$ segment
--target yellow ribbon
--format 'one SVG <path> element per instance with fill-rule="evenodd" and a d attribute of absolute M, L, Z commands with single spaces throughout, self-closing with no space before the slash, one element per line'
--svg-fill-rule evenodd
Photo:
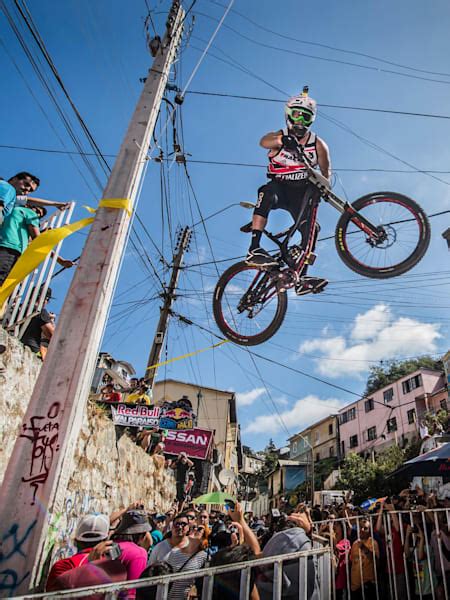
<path fill-rule="evenodd" d="M 0 289 L 0 308 L 17 285 L 30 273 L 40 265 L 51 251 L 53 247 L 73 233 L 89 225 L 94 221 L 94 217 L 89 217 L 56 229 L 52 229 L 44 232 L 36 238 L 32 240 L 24 252 L 17 261 L 9 274 Z M 131 201 L 128 199 L 101 199 L 98 207 L 121 209 L 126 211 L 130 217 L 131 213 Z M 89 212 L 95 213 L 96 209 L 86 207 Z"/>
<path fill-rule="evenodd" d="M 206 351 L 212 349 L 216 348 L 224 344 L 229 342 L 231 340 L 223 340 L 218 343 L 214 345 L 198 350 L 176 357 L 156 364 L 151 366 L 147 367 L 146 372 L 179 360 L 187 358 Z"/>

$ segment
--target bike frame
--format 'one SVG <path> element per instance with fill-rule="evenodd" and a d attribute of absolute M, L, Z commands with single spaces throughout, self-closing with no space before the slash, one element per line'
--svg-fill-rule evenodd
<path fill-rule="evenodd" d="M 311 196 L 307 201 L 310 205 L 307 223 L 308 241 L 303 254 L 299 261 L 295 264 L 290 257 L 288 251 L 288 245 L 299 225 L 303 215 L 307 208 L 308 204 L 305 205 L 305 209 L 300 213 L 292 226 L 278 234 L 274 234 L 264 229 L 263 233 L 279 247 L 282 259 L 289 267 L 293 268 L 298 276 L 302 274 L 305 266 L 309 264 L 315 240 L 318 207 L 322 198 L 342 214 L 346 212 L 350 214 L 352 222 L 356 225 L 376 242 L 383 241 L 384 232 L 355 210 L 351 204 L 338 196 L 331 190 L 329 182 L 325 177 L 313 168 L 309 160 L 299 146 L 298 153 L 305 165 L 308 173 L 307 180 L 315 190 L 312 194 L 307 190 L 304 197 Z"/>

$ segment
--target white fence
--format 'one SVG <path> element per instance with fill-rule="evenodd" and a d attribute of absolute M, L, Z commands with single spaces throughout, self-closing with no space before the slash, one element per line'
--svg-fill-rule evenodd
<path fill-rule="evenodd" d="M 270 595 L 275 600 L 282 600 L 285 582 L 283 576 L 285 568 L 289 562 L 290 574 L 296 573 L 295 594 L 291 589 L 288 596 L 292 599 L 305 600 L 332 600 L 333 594 L 331 563 L 331 552 L 329 547 L 321 547 L 305 552 L 299 552 L 228 565 L 206 568 L 199 571 L 188 571 L 176 574 L 137 580 L 130 582 L 91 587 L 61 592 L 31 595 L 16 597 L 24 600 L 42 598 L 47 598 L 52 600 L 70 598 L 84 598 L 94 594 L 105 593 L 105 599 L 115 599 L 121 597 L 120 593 L 126 590 L 146 588 L 146 597 L 153 597 L 148 588 L 158 589 L 157 600 L 168 600 L 171 586 L 173 582 L 186 581 L 188 585 L 193 579 L 202 580 L 201 600 L 221 600 L 221 594 L 214 590 L 215 579 L 225 575 L 235 573 L 235 577 L 240 576 L 239 595 L 239 600 L 249 600 L 251 592 L 251 583 L 256 575 L 256 583 L 258 587 L 258 576 L 255 572 L 264 573 L 265 586 L 271 587 Z M 313 572 L 313 585 L 311 585 L 311 568 Z"/>
<path fill-rule="evenodd" d="M 314 530 L 321 536 L 327 537 L 333 554 L 336 558 L 332 563 L 332 578 L 335 583 L 340 555 L 341 559 L 340 568 L 345 567 L 345 576 L 338 589 L 334 589 L 334 598 L 348 599 L 377 600 L 447 600 L 450 593 L 449 579 L 450 575 L 450 509 L 425 509 L 420 509 L 386 512 L 380 514 L 353 516 L 343 519 L 332 519 L 314 523 Z M 369 550 L 353 545 L 360 540 L 368 521 L 368 536 L 377 542 L 380 554 L 378 557 L 374 544 L 368 544 Z M 345 551 L 342 545 L 338 549 L 336 535 L 337 531 L 342 530 L 343 538 L 349 542 Z M 363 583 L 355 590 L 355 580 Z M 342 563 L 342 550 L 346 553 Z M 373 578 L 368 572 L 373 569 Z"/>
<path fill-rule="evenodd" d="M 19 338 L 22 336 L 30 321 L 33 317 L 41 312 L 49 285 L 54 272 L 62 243 L 61 241 L 48 256 L 47 255 L 43 263 L 28 276 L 15 288 L 8 301 L 3 324 L 6 330 L 11 334 Z M 55 229 L 70 223 L 75 203 L 70 203 L 68 208 L 56 211 L 41 225 L 41 229 Z"/>

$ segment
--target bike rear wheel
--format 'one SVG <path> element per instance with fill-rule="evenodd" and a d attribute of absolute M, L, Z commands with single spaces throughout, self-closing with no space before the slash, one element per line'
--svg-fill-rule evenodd
<path fill-rule="evenodd" d="M 384 229 L 387 238 L 382 242 L 374 242 L 355 222 L 359 216 L 345 212 L 340 218 L 337 225 L 335 237 L 337 251 L 340 257 L 349 268 L 366 277 L 382 279 L 398 276 L 410 270 L 423 258 L 430 241 L 430 228 L 427 216 L 419 205 L 411 199 L 401 194 L 390 192 L 380 192 L 367 195 L 355 201 L 351 206 L 375 226 Z"/>
<path fill-rule="evenodd" d="M 279 290 L 272 275 L 268 272 L 249 266 L 244 262 L 234 264 L 222 274 L 215 288 L 213 299 L 213 311 L 216 322 L 220 330 L 227 338 L 240 345 L 249 346 L 260 344 L 271 338 L 279 329 L 283 321 L 287 308 L 287 293 Z"/>

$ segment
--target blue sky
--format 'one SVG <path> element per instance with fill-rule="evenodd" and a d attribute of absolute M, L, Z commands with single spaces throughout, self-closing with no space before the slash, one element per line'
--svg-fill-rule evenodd
<path fill-rule="evenodd" d="M 320 107 L 324 104 L 450 115 L 449 23 L 450 5 L 440 0 L 426 7 L 417 1 L 323 2 L 307 5 L 295 1 L 237 0 L 232 10 L 192 83 L 190 91 L 225 93 L 282 100 L 308 86 L 320 109 L 314 129 L 329 144 L 333 167 L 340 169 L 334 190 L 352 200 L 371 191 L 394 190 L 415 198 L 429 213 L 450 209 L 450 173 L 437 175 L 448 183 L 435 180 L 361 141 L 362 137 L 421 170 L 449 171 L 449 120 Z M 432 240 L 428 254 L 415 269 L 403 277 L 385 282 L 364 279 L 349 271 L 337 256 L 332 241 L 321 243 L 314 273 L 331 279 L 327 291 L 318 297 L 292 298 L 282 331 L 256 351 L 272 359 L 358 393 L 363 390 L 368 367 L 380 360 L 448 350 L 449 255 L 440 233 L 449 226 L 449 215 L 432 219 Z M 144 0 L 133 0 L 125 5 L 117 0 L 67 0 L 61 4 L 48 0 L 29 0 L 28 6 L 60 74 L 102 151 L 108 156 L 116 154 L 151 60 L 145 46 L 143 23 L 147 12 Z M 355 398 L 350 394 L 256 358 L 259 374 L 246 351 L 230 345 L 163 368 L 157 374 L 237 392 L 244 442 L 260 449 L 272 436 L 279 445 L 290 435 Z M 187 94 L 177 126 L 191 160 L 265 164 L 265 153 L 257 144 L 262 134 L 283 126 L 283 103 Z M 3 146 L 59 150 L 76 150 L 3 15 L 0 15 L 3 88 L 0 106 L 3 117 L 0 139 Z M 102 349 L 133 363 L 139 373 L 143 373 L 159 312 L 158 282 L 132 248 L 128 246 Z M 82 204 L 95 205 L 101 194 L 78 156 L 73 157 L 88 186 L 67 155 L 0 147 L 3 178 L 25 169 L 41 177 L 40 197 L 77 201 L 76 217 L 86 216 Z M 181 165 L 165 163 L 165 180 L 170 186 L 169 208 L 161 213 L 161 164 L 150 161 L 137 212 L 168 261 L 171 254 L 170 231 L 200 218 Z M 257 188 L 265 181 L 264 168 L 189 163 L 188 170 L 203 216 L 241 200 L 254 200 Z M 211 292 L 218 276 L 213 264 L 184 270 L 174 310 L 217 332 L 211 312 Z M 198 0 L 192 11 L 196 23 L 175 67 L 173 81 L 183 87 L 224 10 L 222 1 Z M 216 261 L 244 254 L 249 240 L 238 230 L 251 214 L 236 206 L 206 222 Z M 169 358 L 212 344 L 213 337 L 173 319 L 170 326 L 166 354 Z M 205 231 L 197 226 L 186 265 L 213 261 Z M 143 228 L 135 221 L 135 229 L 164 281 L 168 276 Z M 59 311 L 72 275 L 67 272 L 54 280 L 54 310 Z M 320 216 L 323 237 L 333 233 L 338 215 L 330 206 L 321 205 Z M 157 30 L 161 32 L 168 1 L 148 0 Z M 65 242 L 63 254 L 72 258 L 79 255 L 86 236 L 80 234 Z M 289 222 L 289 217 L 277 212 L 270 221 L 274 228 Z M 60 102 L 72 120 L 70 108 L 57 91 Z M 366 169 L 400 170 L 408 173 L 371 172 Z M 21 24 L 11 0 L 7 2 L 16 22 Z M 165 134 L 157 140 L 166 152 Z M 37 49 L 23 32 L 35 55 Z M 218 263 L 220 272 L 230 263 Z"/>

